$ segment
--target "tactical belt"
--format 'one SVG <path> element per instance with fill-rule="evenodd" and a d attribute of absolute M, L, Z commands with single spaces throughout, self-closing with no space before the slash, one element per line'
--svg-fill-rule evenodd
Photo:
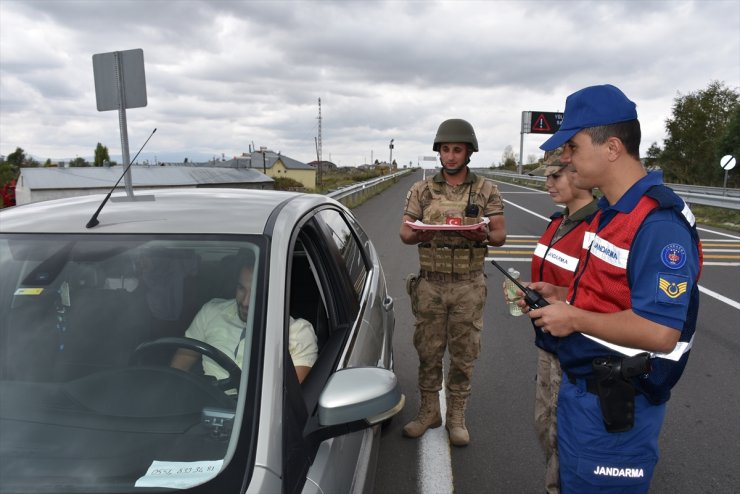
<path fill-rule="evenodd" d="M 460 273 L 446 273 L 424 270 L 420 270 L 419 276 L 429 281 L 448 282 L 472 280 L 482 275 L 483 271 L 482 270 Z"/>
<path fill-rule="evenodd" d="M 483 245 L 471 247 L 459 247 L 439 246 L 433 247 L 428 244 L 420 244 L 418 249 L 419 255 L 420 267 L 422 271 L 451 274 L 454 273 L 459 274 L 478 273 L 482 271 L 487 251 L 487 247 Z"/>

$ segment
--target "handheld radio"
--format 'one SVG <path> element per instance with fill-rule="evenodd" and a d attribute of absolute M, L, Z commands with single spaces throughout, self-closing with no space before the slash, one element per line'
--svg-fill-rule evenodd
<path fill-rule="evenodd" d="M 537 309 L 549 305 L 549 303 L 536 291 L 532 289 L 524 287 L 519 281 L 514 278 L 502 267 L 494 260 L 491 259 L 490 262 L 508 278 L 524 293 L 524 300 L 531 309 Z"/>

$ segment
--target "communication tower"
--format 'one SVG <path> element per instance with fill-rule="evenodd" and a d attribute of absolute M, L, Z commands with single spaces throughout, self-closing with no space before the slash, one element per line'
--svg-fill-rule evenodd
<path fill-rule="evenodd" d="M 316 182 L 317 188 L 320 188 L 322 181 L 322 127 L 321 104 L 321 99 L 318 97 L 318 134 L 316 142 L 317 162 L 316 178 Z"/>

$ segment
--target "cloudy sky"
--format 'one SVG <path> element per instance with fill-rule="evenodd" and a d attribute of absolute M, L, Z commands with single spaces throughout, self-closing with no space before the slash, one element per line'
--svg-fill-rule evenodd
<path fill-rule="evenodd" d="M 433 156 L 432 143 L 438 124 L 448 118 L 465 118 L 473 124 L 481 147 L 472 164 L 484 167 L 500 161 L 507 147 L 519 154 L 522 111 L 562 112 L 566 95 L 588 85 L 610 83 L 619 86 L 637 105 L 643 128 L 643 155 L 652 142 L 662 145 L 675 97 L 707 88 L 714 79 L 740 90 L 740 0 L 512 1 L 329 1 L 67 0 L 35 1 L 0 0 L 0 154 L 7 155 L 19 147 L 38 159 L 91 158 L 98 141 L 107 146 L 112 157 L 122 154 L 117 111 L 97 112 L 92 55 L 142 48 L 145 62 L 147 107 L 126 110 L 131 158 L 154 129 L 158 130 L 138 158 L 161 161 L 231 157 L 261 145 L 304 162 L 316 159 L 315 139 L 319 128 L 318 98 L 321 102 L 322 158 L 346 166 L 390 158 L 389 141 L 394 138 L 393 158 L 401 165 L 417 164 L 423 156 Z M 539 158 L 546 135 L 523 134 L 524 160 Z"/>

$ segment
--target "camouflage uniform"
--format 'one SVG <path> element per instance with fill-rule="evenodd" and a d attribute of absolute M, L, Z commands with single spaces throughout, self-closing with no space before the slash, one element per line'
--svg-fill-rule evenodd
<path fill-rule="evenodd" d="M 483 274 L 483 264 L 487 248 L 484 244 L 475 244 L 455 232 L 439 231 L 429 244 L 419 244 L 420 268 L 419 276 L 410 280 L 409 289 L 413 312 L 416 318 L 414 341 L 419 357 L 419 387 L 422 392 L 437 392 L 441 389 L 444 351 L 448 349 L 450 356 L 450 368 L 447 383 L 447 396 L 466 400 L 471 391 L 471 380 L 474 364 L 480 352 L 480 334 L 483 327 L 483 310 L 487 294 L 487 288 Z M 464 183 L 457 186 L 448 185 L 440 173 L 433 178 L 415 183 L 408 193 L 404 214 L 428 224 L 446 224 L 458 220 L 462 223 L 479 223 L 482 217 L 503 214 L 503 204 L 497 188 L 492 182 L 469 171 Z M 465 218 L 464 212 L 469 203 L 478 205 L 478 217 Z"/>

